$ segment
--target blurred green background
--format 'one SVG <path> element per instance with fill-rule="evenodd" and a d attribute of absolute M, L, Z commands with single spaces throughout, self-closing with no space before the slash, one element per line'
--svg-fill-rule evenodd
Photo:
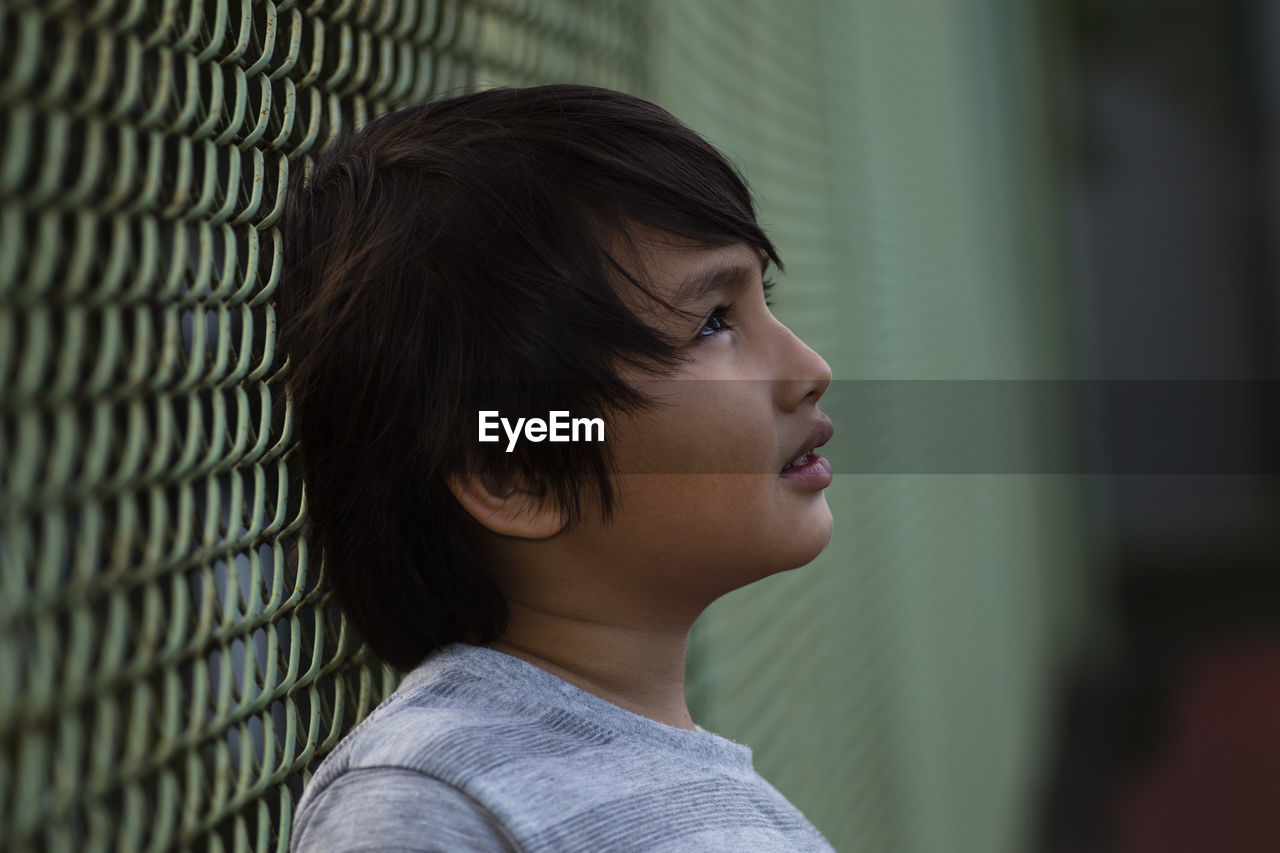
<path fill-rule="evenodd" d="M 654 99 L 710 139 L 744 170 L 787 267 L 776 294 L 776 313 L 830 362 L 836 380 L 825 404 L 838 426 L 831 454 L 896 461 L 873 475 L 842 461 L 828 496 L 837 520 L 831 547 L 813 564 L 734 593 L 715 605 L 694 629 L 688 691 L 699 724 L 753 746 L 758 768 L 842 850 L 896 853 L 1176 849 L 1158 830 L 1185 825 L 1182 843 L 1231 824 L 1236 851 L 1278 836 L 1229 811 L 1196 811 L 1142 775 L 1171 753 L 1185 660 L 1225 638 L 1275 648 L 1280 560 L 1275 542 L 1277 413 L 1276 143 L 1280 20 L 1263 1 L 1238 4 L 985 0 L 0 0 L 0 845 L 8 849 L 285 849 L 293 806 L 317 762 L 397 681 L 349 636 L 300 533 L 305 517 L 271 303 L 281 256 L 276 226 L 286 183 L 329 138 L 388 110 L 469 87 L 583 81 Z M 1257 477 L 1107 477 L 1118 453 L 1093 381 L 1204 378 L 1247 381 Z M 1277 795 L 1266 737 L 1237 739 L 1241 760 L 1193 782 Z M 989 382 L 1059 381 L 1051 398 L 1018 395 L 999 423 L 974 418 L 965 390 Z M 1009 454 L 1009 470 L 944 472 L 931 462 L 966 437 L 986 433 Z M 893 405 L 858 407 L 854 382 L 943 382 L 946 394 L 901 394 Z M 1267 710 L 1278 658 L 1255 653 L 1240 704 Z M 1210 715 L 1186 731 L 1248 730 Z M 1049 472 L 1024 459 L 1039 452 L 1068 463 Z"/>
<path fill-rule="evenodd" d="M 907 462 L 949 439 L 952 412 L 937 406 L 856 413 L 867 434 L 849 428 L 850 380 L 1060 379 L 1074 375 L 1065 306 L 1065 262 L 1046 62 L 1054 48 L 1042 13 L 1028 3 L 670 3 L 660 4 L 651 84 L 654 97 L 737 158 L 761 200 L 761 215 L 788 265 L 775 297 L 777 314 L 829 361 L 836 381 L 823 403 L 838 427 L 828 455 L 836 459 L 842 445 L 876 442 L 875 451 Z M 990 851 L 1026 849 L 1040 800 L 1054 682 L 1089 624 L 1090 542 L 1076 477 L 856 473 L 838 464 L 828 496 L 837 527 L 829 550 L 808 567 L 731 594 L 706 614 L 697 634 L 691 688 L 703 725 L 754 745 L 759 769 L 817 823 L 838 850 Z M 1072 442 L 1074 424 L 1066 423 L 1044 441 Z"/>

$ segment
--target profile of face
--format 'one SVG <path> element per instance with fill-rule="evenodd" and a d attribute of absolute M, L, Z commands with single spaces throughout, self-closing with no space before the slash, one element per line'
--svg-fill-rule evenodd
<path fill-rule="evenodd" d="M 656 310 L 637 312 L 681 343 L 687 359 L 672 376 L 657 381 L 632 368 L 622 374 L 657 404 L 642 414 L 610 418 L 606 438 L 616 465 L 616 514 L 608 524 L 585 522 L 571 531 L 589 551 L 601 555 L 600 569 L 637 592 L 680 593 L 703 605 L 726 592 L 776 572 L 801 566 L 815 558 L 831 539 L 833 520 L 823 491 L 831 480 L 829 464 L 812 449 L 832 436 L 831 422 L 817 405 L 832 380 L 829 365 L 773 315 L 766 301 L 761 255 L 750 245 L 682 246 L 651 239 L 638 244 L 645 276 L 653 289 L 682 312 Z"/>
<path fill-rule="evenodd" d="M 814 450 L 832 436 L 832 424 L 817 405 L 831 382 L 830 366 L 773 315 L 766 301 L 761 254 L 745 243 L 714 247 L 682 245 L 653 237 L 635 240 L 630 266 L 675 312 L 632 292 L 624 294 L 639 317 L 678 343 L 684 358 L 676 370 L 660 379 L 630 366 L 619 373 L 654 405 L 633 415 L 615 414 L 606 418 L 605 440 L 615 466 L 613 514 L 606 522 L 593 512 L 569 524 L 549 500 L 518 489 L 494 493 L 478 478 L 455 479 L 450 486 L 467 511 L 498 537 L 490 543 L 499 582 L 509 603 L 592 621 L 603 617 L 652 625 L 655 616 L 686 624 L 723 593 L 812 561 L 829 542 L 834 522 L 823 491 L 831 481 L 830 465 Z"/>

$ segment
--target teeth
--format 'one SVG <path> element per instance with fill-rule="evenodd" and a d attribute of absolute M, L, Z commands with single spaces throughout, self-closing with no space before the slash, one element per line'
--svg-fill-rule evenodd
<path fill-rule="evenodd" d="M 803 465 L 807 461 L 809 454 L 807 451 L 806 453 L 789 463 L 787 467 L 798 467 Z"/>

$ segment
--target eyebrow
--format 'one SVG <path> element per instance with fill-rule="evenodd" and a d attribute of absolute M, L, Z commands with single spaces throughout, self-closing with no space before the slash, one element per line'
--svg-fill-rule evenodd
<path fill-rule="evenodd" d="M 757 271 L 763 273 L 767 265 L 767 259 L 758 270 L 750 265 L 738 264 L 712 267 L 698 272 L 681 282 L 676 289 L 673 304 L 682 305 L 701 300 L 713 293 L 722 290 L 733 290 L 744 288 L 751 283 Z"/>

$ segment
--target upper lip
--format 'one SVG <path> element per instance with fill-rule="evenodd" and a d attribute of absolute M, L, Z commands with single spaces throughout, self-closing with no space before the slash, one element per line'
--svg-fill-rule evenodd
<path fill-rule="evenodd" d="M 813 424 L 804 443 L 784 461 L 784 467 L 797 459 L 826 444 L 833 435 L 834 429 L 832 421 L 824 416 Z"/>

